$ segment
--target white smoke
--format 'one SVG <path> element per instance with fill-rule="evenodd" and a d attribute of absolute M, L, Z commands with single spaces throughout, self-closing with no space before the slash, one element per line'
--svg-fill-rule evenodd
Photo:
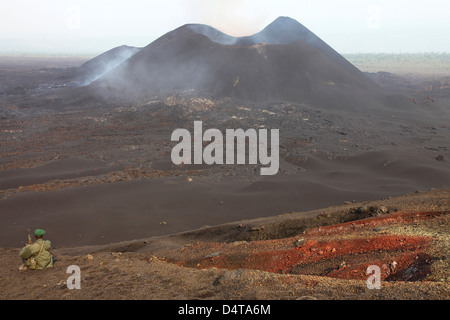
<path fill-rule="evenodd" d="M 114 69 L 140 51 L 140 48 L 122 46 L 113 49 L 89 61 L 80 67 L 80 73 L 82 74 L 79 81 L 81 86 L 89 85 L 90 84 L 109 72 Z"/>

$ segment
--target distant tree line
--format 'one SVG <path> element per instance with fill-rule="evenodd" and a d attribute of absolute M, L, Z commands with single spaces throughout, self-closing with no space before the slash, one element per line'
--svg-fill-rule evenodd
<path fill-rule="evenodd" d="M 362 69 L 384 68 L 386 71 L 402 69 L 404 71 L 410 70 L 412 72 L 421 71 L 425 71 L 446 73 L 450 73 L 450 53 L 428 52 L 426 53 L 361 53 L 343 54 L 343 56 L 353 64 Z M 366 71 L 374 71 L 372 70 L 363 70 Z"/>

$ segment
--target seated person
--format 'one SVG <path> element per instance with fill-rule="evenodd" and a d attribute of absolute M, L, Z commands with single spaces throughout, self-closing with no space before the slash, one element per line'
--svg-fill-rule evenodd
<path fill-rule="evenodd" d="M 51 248 L 51 242 L 48 240 L 44 240 L 45 231 L 41 229 L 35 229 L 35 235 L 36 241 L 31 244 L 26 245 L 21 251 L 19 255 L 24 260 L 24 265 L 19 270 L 32 269 L 32 270 L 37 269 L 41 270 L 53 266 L 53 258 L 50 252 Z"/>

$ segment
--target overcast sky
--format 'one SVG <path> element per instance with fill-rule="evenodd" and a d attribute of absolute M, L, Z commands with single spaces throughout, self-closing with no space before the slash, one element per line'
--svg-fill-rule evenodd
<path fill-rule="evenodd" d="M 450 52 L 450 0 L 444 0 L 285 0 L 135 0 L 0 0 L 0 53 L 58 53 L 97 54 L 123 44 L 140 47 L 145 46 L 166 33 L 186 23 L 201 23 L 210 25 L 230 35 L 237 36 L 251 35 L 259 31 L 279 16 L 288 16 L 297 20 L 340 53 L 377 52 Z"/>

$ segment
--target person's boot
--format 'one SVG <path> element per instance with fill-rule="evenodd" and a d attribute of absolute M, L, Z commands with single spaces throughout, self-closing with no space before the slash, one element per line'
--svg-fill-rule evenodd
<path fill-rule="evenodd" d="M 24 263 L 20 268 L 19 266 L 19 271 L 24 271 L 28 269 L 26 265 Z"/>

